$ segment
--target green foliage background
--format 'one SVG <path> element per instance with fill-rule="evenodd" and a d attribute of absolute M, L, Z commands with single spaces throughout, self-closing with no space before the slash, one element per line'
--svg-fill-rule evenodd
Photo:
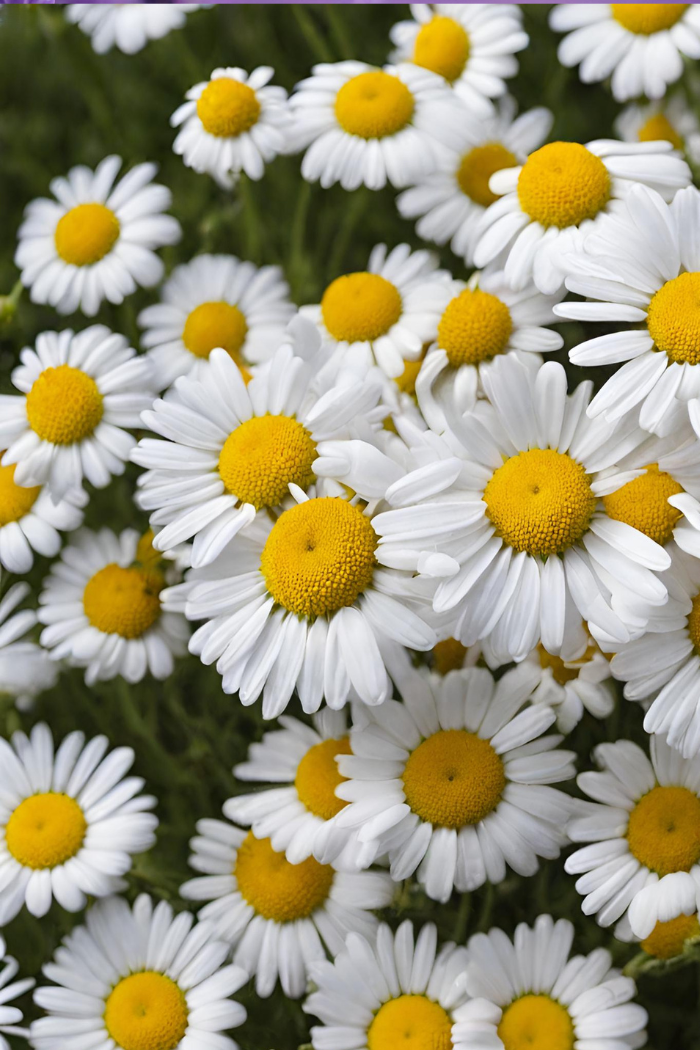
<path fill-rule="evenodd" d="M 173 211 L 184 228 L 182 243 L 162 252 L 168 269 L 200 252 L 229 252 L 258 263 L 282 265 L 297 303 L 316 302 L 327 283 L 341 273 L 363 268 L 375 242 L 418 244 L 412 226 L 398 217 L 391 192 L 324 190 L 301 181 L 298 157 L 277 158 L 258 185 L 243 179 L 233 195 L 220 190 L 211 179 L 185 168 L 171 150 L 174 134 L 167 121 L 191 85 L 208 77 L 214 66 L 275 66 L 275 81 L 291 90 L 315 62 L 354 58 L 380 64 L 387 60 L 389 27 L 408 12 L 402 5 L 218 6 L 190 15 L 186 27 L 150 44 L 136 56 L 94 54 L 83 32 L 67 24 L 59 6 L 7 7 L 0 9 L 0 293 L 9 293 L 18 279 L 13 262 L 17 231 L 26 202 L 48 193 L 48 180 L 79 163 L 94 167 L 107 153 L 120 153 L 127 166 L 149 159 L 160 163 L 160 180 L 173 189 Z M 137 751 L 136 769 L 159 800 L 160 826 L 156 848 L 137 860 L 129 879 L 129 896 L 145 890 L 182 908 L 176 889 L 187 876 L 187 843 L 198 817 L 218 815 L 224 799 L 240 790 L 229 771 L 264 730 L 259 713 L 222 694 L 217 673 L 191 658 L 180 661 L 174 674 L 165 684 L 147 680 L 132 688 L 120 679 L 87 690 L 79 671 L 65 672 L 54 690 L 42 696 L 32 714 L 19 715 L 9 699 L 0 700 L 0 731 L 5 735 L 45 718 L 58 740 L 73 729 L 107 734 L 113 745 L 129 744 Z M 574 920 L 579 952 L 605 944 L 623 967 L 637 954 L 580 913 L 580 899 L 561 861 L 547 862 L 531 880 L 510 875 L 501 885 L 459 896 L 443 907 L 430 902 L 412 882 L 398 889 L 395 906 L 386 917 L 393 925 L 405 917 L 436 921 L 443 937 L 460 941 L 497 923 L 511 933 L 516 923 L 545 911 Z M 552 137 L 584 141 L 613 135 L 612 123 L 619 109 L 603 86 L 581 86 L 576 72 L 563 69 L 556 60 L 556 38 L 547 27 L 548 4 L 523 7 L 531 42 L 511 87 L 522 109 L 545 104 L 556 114 Z M 671 967 L 636 959 L 630 968 L 639 975 L 639 997 L 650 1012 L 650 1047 L 682 1050 L 700 1047 L 697 1007 L 700 969 L 691 952 Z M 293 1050 L 308 1043 L 308 1018 L 278 991 L 270 1001 L 257 1001 L 250 985 L 241 996 L 250 1013 L 248 1023 L 234 1034 L 244 1050 Z M 22 914 L 2 932 L 26 975 L 37 975 L 64 934 L 79 920 L 55 906 L 42 922 Z M 87 326 L 81 314 L 63 320 L 50 309 L 34 306 L 24 294 L 13 317 L 0 326 L 0 391 L 7 392 L 19 351 L 45 329 Z M 591 748 L 601 740 L 627 736 L 643 741 L 640 708 L 622 701 L 605 725 L 586 717 L 567 743 L 579 752 L 579 769 L 589 768 Z M 134 468 L 104 491 L 92 493 L 85 524 L 147 527 L 132 501 Z M 138 343 L 136 315 L 157 293 L 137 292 L 118 308 L 105 303 L 97 319 Z M 462 262 L 445 249 L 440 259 L 456 276 L 467 277 Z M 48 565 L 39 558 L 29 578 L 37 592 Z M 567 348 L 585 335 L 580 324 L 564 327 Z M 583 378 L 560 353 L 573 381 Z M 25 1013 L 36 1015 L 28 995 Z"/>

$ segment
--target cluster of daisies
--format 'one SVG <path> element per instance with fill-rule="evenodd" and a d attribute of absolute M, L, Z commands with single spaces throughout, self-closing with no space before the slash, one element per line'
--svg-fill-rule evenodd
<path fill-rule="evenodd" d="M 305 997 L 314 1050 L 632 1050 L 645 1044 L 646 1013 L 605 949 L 572 957 L 573 924 L 541 915 L 509 937 L 497 927 L 462 944 L 439 943 L 435 925 L 389 927 L 376 913 L 395 904 L 404 879 L 438 904 L 565 856 L 585 913 L 656 959 L 674 958 L 700 936 L 700 201 L 687 161 L 700 158 L 700 129 L 681 92 L 664 95 L 700 50 L 700 11 L 686 4 L 557 5 L 550 16 L 561 59 L 587 82 L 609 78 L 615 99 L 648 98 L 620 113 L 616 139 L 547 142 L 553 117 L 545 108 L 520 114 L 505 88 L 528 41 L 518 5 L 417 5 L 393 30 L 391 64 L 379 69 L 355 60 L 318 65 L 288 98 L 270 69 L 217 68 L 172 114 L 175 153 L 229 192 L 240 178 L 260 179 L 277 153 L 302 153 L 301 177 L 324 186 L 398 188 L 397 209 L 423 240 L 450 247 L 469 280 L 455 279 L 427 248 L 376 245 L 363 270 L 335 277 L 315 304 L 293 305 L 281 269 L 203 253 L 165 274 L 159 250 L 181 236 L 169 194 L 148 162 L 124 172 L 118 156 L 51 181 L 52 197 L 31 202 L 19 232 L 16 262 L 33 301 L 90 318 L 142 287 L 160 286 L 158 300 L 139 313 L 140 351 L 102 324 L 45 332 L 19 354 L 11 394 L 0 396 L 0 686 L 25 711 L 65 666 L 83 669 L 86 681 L 165 679 L 188 652 L 219 672 L 223 692 L 277 720 L 235 768 L 222 819 L 198 821 L 180 911 L 142 895 L 130 905 L 123 896 L 135 857 L 156 843 L 156 801 L 129 772 L 135 754 L 75 731 L 57 744 L 44 723 L 0 743 L 0 930 L 23 909 L 42 917 L 55 905 L 85 915 L 50 962 L 34 999 L 42 1014 L 27 1030 L 13 1001 L 32 987 L 9 956 L 0 972 L 0 1033 L 28 1036 L 36 1050 L 236 1050 L 228 1032 L 246 1021 L 234 994 L 252 979 L 258 996 Z M 66 9 L 98 50 L 137 51 L 203 5 L 81 5 Z M 615 706 L 614 678 L 644 711 L 647 748 L 622 738 L 599 746 L 576 779 L 577 753 L 565 743 L 584 715 L 604 720 Z M 106 487 L 131 462 L 141 468 L 134 497 L 149 531 L 81 528 L 91 489 Z M 587 379 L 570 388 L 564 366 L 546 357 L 565 345 L 558 324 L 585 321 L 594 335 L 567 351 L 577 367 L 612 366 L 599 390 Z M 25 581 L 37 555 L 53 559 L 33 609 Z"/>

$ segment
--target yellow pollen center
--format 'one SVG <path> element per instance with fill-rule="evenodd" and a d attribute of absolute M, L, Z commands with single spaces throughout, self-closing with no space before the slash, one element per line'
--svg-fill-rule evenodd
<path fill-rule="evenodd" d="M 125 977 L 115 986 L 106 1001 L 104 1021 L 108 1034 L 122 1050 L 174 1050 L 183 1038 L 188 1027 L 188 1008 L 184 994 L 175 982 L 163 974 L 152 971 L 144 971 Z"/>
<path fill-rule="evenodd" d="M 413 60 L 415 64 L 438 74 L 450 82 L 457 80 L 464 71 L 470 52 L 470 43 L 469 36 L 460 23 L 449 17 L 436 15 L 427 23 L 422 26 L 417 35 L 414 48 Z"/>
<path fill-rule="evenodd" d="M 603 501 L 607 515 L 614 520 L 623 522 L 635 528 L 661 545 L 666 544 L 672 537 L 674 528 L 682 513 L 668 503 L 668 498 L 683 492 L 683 487 L 667 473 L 659 470 L 655 463 L 647 467 L 647 472 L 629 482 L 616 491 L 604 497 Z"/>
<path fill-rule="evenodd" d="M 648 118 L 639 130 L 638 135 L 638 140 L 642 142 L 663 140 L 671 142 L 674 148 L 681 150 L 684 148 L 683 140 L 676 130 L 665 115 L 661 113 L 657 113 Z"/>
<path fill-rule="evenodd" d="M 328 821 L 348 804 L 334 794 L 336 787 L 347 779 L 340 774 L 336 760 L 338 754 L 352 754 L 348 737 L 338 739 L 329 739 L 311 747 L 302 758 L 297 768 L 295 780 L 295 787 L 300 801 L 312 814 Z"/>
<path fill-rule="evenodd" d="M 595 644 L 589 645 L 583 655 L 574 661 L 564 661 L 560 656 L 549 653 L 540 642 L 537 647 L 537 651 L 540 664 L 543 670 L 551 669 L 552 675 L 555 681 L 562 686 L 577 678 L 582 666 L 592 660 L 598 648 Z"/>
<path fill-rule="evenodd" d="M 371 583 L 376 562 L 374 554 L 378 541 L 369 519 L 357 508 L 341 498 L 323 497 L 303 502 L 282 513 L 271 530 L 261 556 L 261 569 L 268 591 L 278 604 L 296 615 L 310 618 L 335 612 L 341 608 L 352 605 Z"/>
<path fill-rule="evenodd" d="M 497 1033 L 503 1044 L 505 1050 L 571 1050 L 574 1046 L 574 1027 L 568 1011 L 560 1004 L 544 994 L 527 994 L 516 1000 L 505 1009 L 497 1029 Z"/>
<path fill-rule="evenodd" d="M 695 648 L 696 654 L 700 655 L 700 592 L 693 597 L 691 613 L 689 614 L 687 627 L 690 638 Z"/>
<path fill-rule="evenodd" d="M 159 594 L 165 583 L 162 576 L 157 570 L 134 566 L 125 568 L 111 562 L 91 577 L 83 591 L 83 607 L 90 624 L 105 634 L 117 634 L 126 639 L 139 638 L 159 619 L 161 609 Z"/>
<path fill-rule="evenodd" d="M 676 957 L 682 953 L 687 940 L 700 937 L 700 925 L 697 914 L 691 915 L 681 915 L 674 919 L 664 922 L 657 922 L 651 934 L 641 942 L 641 948 L 648 954 L 661 959 L 668 959 Z"/>
<path fill-rule="evenodd" d="M 419 358 L 415 360 L 408 360 L 404 362 L 404 369 L 401 375 L 394 379 L 395 384 L 401 392 L 409 395 L 415 398 L 416 386 L 416 382 L 429 347 L 431 343 L 426 343 L 423 347 Z"/>
<path fill-rule="evenodd" d="M 451 671 L 462 669 L 467 652 L 467 648 L 457 639 L 451 637 L 438 642 L 432 649 L 432 666 L 437 673 L 444 676 Z"/>
<path fill-rule="evenodd" d="M 157 550 L 153 547 L 154 531 L 149 528 L 140 538 L 137 545 L 136 556 L 135 560 L 138 565 L 150 568 L 155 568 L 163 559 L 163 553 Z"/>
<path fill-rule="evenodd" d="M 467 288 L 450 301 L 441 318 L 438 327 L 438 346 L 444 349 L 453 368 L 458 368 L 463 365 L 475 365 L 491 359 L 505 350 L 512 331 L 512 321 L 509 309 L 499 298 L 487 292 Z"/>
<path fill-rule="evenodd" d="M 402 776 L 404 793 L 409 806 L 424 822 L 443 827 L 456 828 L 479 823 L 497 806 L 506 783 L 503 763 L 489 742 L 466 730 L 450 729 L 437 732 L 422 742 L 409 756 Z"/>
<path fill-rule="evenodd" d="M 246 132 L 257 123 L 262 108 L 254 90 L 247 85 L 233 78 L 222 77 L 211 81 L 203 91 L 197 102 L 197 113 L 204 128 L 209 134 L 218 137 L 234 137 Z"/>
<path fill-rule="evenodd" d="M 339 277 L 328 286 L 322 298 L 321 309 L 324 325 L 335 340 L 349 342 L 373 340 L 387 333 L 400 318 L 402 309 L 402 299 L 396 287 L 380 275 L 364 272 L 358 272 Z"/>
<path fill-rule="evenodd" d="M 227 489 L 244 503 L 252 504 L 256 509 L 278 506 L 289 493 L 289 484 L 293 483 L 305 489 L 313 482 L 312 464 L 317 456 L 315 443 L 301 423 L 287 416 L 267 415 L 248 419 L 229 435 L 221 451 L 218 465 L 219 473 Z"/>
<path fill-rule="evenodd" d="M 45 368 L 36 379 L 27 395 L 26 404 L 27 419 L 31 428 L 42 440 L 59 445 L 69 445 L 81 441 L 93 432 L 103 417 L 103 399 L 93 378 L 79 369 L 66 364 L 56 367 Z"/>
<path fill-rule="evenodd" d="M 626 29 L 635 34 L 650 35 L 670 28 L 680 20 L 689 4 L 635 4 L 620 3 L 611 5 L 611 12 L 614 19 Z"/>
<path fill-rule="evenodd" d="M 583 467 L 569 456 L 550 449 L 531 449 L 510 457 L 494 473 L 485 489 L 483 498 L 487 505 L 487 515 L 494 525 L 499 536 L 515 550 L 542 557 L 560 553 L 580 540 L 589 525 L 596 506 L 596 498 L 592 493 L 588 477 Z"/>
<path fill-rule="evenodd" d="M 700 271 L 682 274 L 664 284 L 654 295 L 649 305 L 647 315 L 647 328 L 659 351 L 664 351 L 672 362 L 695 364 L 700 363 Z"/>
<path fill-rule="evenodd" d="M 321 864 L 312 857 L 298 864 L 291 864 L 286 858 L 284 852 L 273 851 L 269 838 L 257 839 L 249 832 L 238 850 L 234 871 L 239 891 L 247 903 L 263 918 L 283 923 L 309 917 L 313 912 L 322 906 L 328 897 L 333 883 L 334 871 L 331 866 Z"/>
<path fill-rule="evenodd" d="M 106 205 L 95 203 L 79 204 L 66 213 L 57 223 L 54 238 L 57 253 L 66 263 L 78 266 L 95 264 L 108 254 L 118 239 L 120 232 L 120 224 L 115 214 Z"/>
<path fill-rule="evenodd" d="M 529 156 L 519 175 L 517 191 L 521 208 L 530 218 L 546 227 L 564 228 L 578 225 L 586 219 L 592 219 L 604 208 L 610 197 L 610 177 L 603 161 L 580 144 L 571 142 L 555 142 L 542 147 Z"/>
<path fill-rule="evenodd" d="M 24 487 L 18 485 L 14 482 L 15 464 L 0 467 L 0 527 L 19 520 L 29 513 L 38 497 L 42 486 Z M 0 460 L 4 453 L 0 452 Z"/>
<path fill-rule="evenodd" d="M 639 800 L 630 814 L 627 832 L 629 849 L 639 862 L 661 877 L 672 872 L 688 872 L 700 858 L 700 800 L 695 793 L 683 786 L 656 786 Z"/>
<path fill-rule="evenodd" d="M 246 318 L 237 306 L 221 301 L 213 301 L 200 304 L 190 312 L 186 320 L 182 336 L 185 347 L 197 358 L 208 358 L 213 348 L 223 348 L 240 367 L 242 360 L 240 352 L 245 341 L 248 330 Z"/>
<path fill-rule="evenodd" d="M 463 193 L 480 206 L 487 207 L 498 199 L 498 195 L 494 194 L 489 187 L 489 181 L 492 175 L 501 170 L 517 166 L 517 160 L 513 153 L 500 143 L 492 142 L 475 147 L 463 156 L 456 174 L 458 184 Z"/>
<path fill-rule="evenodd" d="M 367 1050 L 450 1050 L 453 1044 L 451 1036 L 452 1024 L 449 1016 L 442 1006 L 423 995 L 408 994 L 386 1001 L 376 1013 L 367 1033 Z"/>
<path fill-rule="evenodd" d="M 36 870 L 51 868 L 61 865 L 77 854 L 83 843 L 87 828 L 87 824 L 82 809 L 74 799 L 64 794 L 49 792 L 31 796 L 22 801 L 12 813 L 5 828 L 5 839 L 8 850 L 20 865 Z"/>
<path fill-rule="evenodd" d="M 413 94 L 399 78 L 382 71 L 373 71 L 360 74 L 345 83 L 338 91 L 335 102 L 335 114 L 339 124 L 348 134 L 367 139 L 377 139 L 396 134 L 409 123 L 413 115 L 415 104 Z"/>

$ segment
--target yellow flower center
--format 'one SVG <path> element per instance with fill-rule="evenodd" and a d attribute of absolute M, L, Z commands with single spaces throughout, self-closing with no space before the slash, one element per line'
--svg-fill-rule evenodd
<path fill-rule="evenodd" d="M 104 1023 L 110 1037 L 123 1050 L 174 1050 L 183 1038 L 188 1027 L 188 1010 L 184 994 L 175 982 L 163 974 L 152 971 L 144 971 L 125 977 L 113 989 L 106 1001 Z"/>
<path fill-rule="evenodd" d="M 483 498 L 487 505 L 487 515 L 504 541 L 516 550 L 543 557 L 560 553 L 580 540 L 590 523 L 596 504 L 587 475 L 583 467 L 569 456 L 550 449 L 531 449 L 510 457 L 494 473 L 486 487 Z"/>
<path fill-rule="evenodd" d="M 339 124 L 348 134 L 367 139 L 377 139 L 396 134 L 409 123 L 413 115 L 415 104 L 413 95 L 406 85 L 397 77 L 382 71 L 373 71 L 360 74 L 345 83 L 338 91 L 335 102 L 335 114 Z"/>
<path fill-rule="evenodd" d="M 700 858 L 700 800 L 695 793 L 683 786 L 656 786 L 639 800 L 630 814 L 627 832 L 629 849 L 639 862 L 660 876 L 679 871 L 688 872 Z"/>
<path fill-rule="evenodd" d="M 338 754 L 352 754 L 348 736 L 340 739 L 329 739 L 311 747 L 298 764 L 295 780 L 295 787 L 300 801 L 312 814 L 328 821 L 348 804 L 336 796 L 335 791 L 338 785 L 347 779 L 340 774 L 336 760 Z"/>
<path fill-rule="evenodd" d="M 438 344 L 446 353 L 452 367 L 457 368 L 463 365 L 475 365 L 491 359 L 505 350 L 512 331 L 512 321 L 509 309 L 499 298 L 487 292 L 467 288 L 450 301 L 444 312 L 438 326 Z"/>
<path fill-rule="evenodd" d="M 27 395 L 26 409 L 29 426 L 42 440 L 59 445 L 68 445 L 79 442 L 94 432 L 103 415 L 103 399 L 94 380 L 80 369 L 65 364 L 44 369 L 35 381 Z"/>
<path fill-rule="evenodd" d="M 5 839 L 8 850 L 20 865 L 34 869 L 53 868 L 62 864 L 77 854 L 83 843 L 87 828 L 87 824 L 82 809 L 74 799 L 62 793 L 47 792 L 31 796 L 22 801 L 12 813 L 5 828 Z"/>
<path fill-rule="evenodd" d="M 429 347 L 430 343 L 424 345 L 420 357 L 415 360 L 405 361 L 403 373 L 394 379 L 395 384 L 401 392 L 409 395 L 415 398 L 416 382 Z"/>
<path fill-rule="evenodd" d="M 247 131 L 257 123 L 261 110 L 260 103 L 254 90 L 247 85 L 233 78 L 222 77 L 211 81 L 204 90 L 197 102 L 197 113 L 204 128 L 209 134 L 218 137 L 235 137 Z"/>
<path fill-rule="evenodd" d="M 683 487 L 667 473 L 659 470 L 657 464 L 652 464 L 647 467 L 647 472 L 629 482 L 616 491 L 604 497 L 603 501 L 607 515 L 614 520 L 623 522 L 637 529 L 661 545 L 666 544 L 672 537 L 674 528 L 682 513 L 668 503 L 668 498 L 683 492 Z"/>
<path fill-rule="evenodd" d="M 487 207 L 498 199 L 498 195 L 494 194 L 489 187 L 489 181 L 492 175 L 500 170 L 517 166 L 517 160 L 511 151 L 497 141 L 475 147 L 463 156 L 456 175 L 459 186 L 463 193 L 480 206 Z"/>
<path fill-rule="evenodd" d="M 489 742 L 463 729 L 450 729 L 437 732 L 422 742 L 411 754 L 406 763 L 402 777 L 407 804 L 424 822 L 443 827 L 456 828 L 479 823 L 497 806 L 506 782 L 502 761 Z"/>
<path fill-rule="evenodd" d="M 450 637 L 439 642 L 432 648 L 432 666 L 437 673 L 444 676 L 451 671 L 461 669 L 468 650 L 458 639 Z"/>
<path fill-rule="evenodd" d="M 154 533 L 153 529 L 148 529 L 140 538 L 137 545 L 135 562 L 139 565 L 150 568 L 155 568 L 163 559 L 163 553 L 155 549 L 153 545 Z"/>
<path fill-rule="evenodd" d="M 324 325 L 335 340 L 349 342 L 373 340 L 388 332 L 401 316 L 402 300 L 397 288 L 390 282 L 379 275 L 365 272 L 358 272 L 339 277 L 328 286 L 322 298 L 321 309 Z"/>
<path fill-rule="evenodd" d="M 610 178 L 603 161 L 580 144 L 571 142 L 555 142 L 542 147 L 529 156 L 519 175 L 517 191 L 521 208 L 530 218 L 546 227 L 564 228 L 578 225 L 586 219 L 592 219 L 604 208 L 610 197 Z"/>
<path fill-rule="evenodd" d="M 665 352 L 671 361 L 682 363 L 686 362 L 694 365 L 700 363 L 700 271 L 682 274 L 664 284 L 654 295 L 649 305 L 647 315 L 647 328 L 659 351 Z"/>
<path fill-rule="evenodd" d="M 115 214 L 103 204 L 95 203 L 79 204 L 61 217 L 57 224 L 54 239 L 57 253 L 66 263 L 78 266 L 95 264 L 110 252 L 120 235 L 120 224 Z"/>
<path fill-rule="evenodd" d="M 697 914 L 692 915 L 681 915 L 674 919 L 664 922 L 657 922 L 651 934 L 641 942 L 641 948 L 648 954 L 661 959 L 670 959 L 682 954 L 686 940 L 700 937 L 700 925 Z"/>
<path fill-rule="evenodd" d="M 422 26 L 417 35 L 414 48 L 413 60 L 415 64 L 438 74 L 450 82 L 457 80 L 464 70 L 470 53 L 470 43 L 469 36 L 460 23 L 449 17 L 436 15 L 427 23 Z"/>
<path fill-rule="evenodd" d="M 218 471 L 227 489 L 243 502 L 251 504 L 257 509 L 279 505 L 289 493 L 289 484 L 294 483 L 305 489 L 313 482 L 312 464 L 317 456 L 315 443 L 301 423 L 287 416 L 270 414 L 245 421 L 229 435 L 219 456 Z"/>
<path fill-rule="evenodd" d="M 574 1027 L 568 1011 L 560 1004 L 544 994 L 527 994 L 516 1000 L 504 1010 L 497 1032 L 506 1050 L 574 1050 Z"/>
<path fill-rule="evenodd" d="M 200 304 L 190 312 L 186 320 L 182 336 L 185 348 L 198 358 L 208 358 L 213 348 L 223 348 L 240 367 L 242 362 L 240 351 L 245 341 L 248 330 L 246 318 L 237 306 L 221 301 L 212 301 Z"/>
<path fill-rule="evenodd" d="M 159 619 L 161 609 L 159 594 L 165 583 L 160 573 L 152 569 L 133 567 L 124 568 L 114 563 L 110 563 L 93 575 L 88 582 L 83 593 L 83 607 L 90 624 L 105 634 L 117 634 L 126 639 L 139 638 Z"/>
<path fill-rule="evenodd" d="M 697 593 L 693 599 L 691 612 L 689 614 L 687 627 L 690 638 L 694 645 L 696 653 L 700 656 L 700 593 Z"/>
<path fill-rule="evenodd" d="M 680 20 L 689 4 L 668 4 L 664 3 L 636 4 L 619 3 L 611 5 L 611 11 L 614 19 L 626 29 L 635 34 L 648 35 L 670 28 Z"/>
<path fill-rule="evenodd" d="M 553 678 L 558 684 L 563 686 L 567 683 L 577 678 L 583 665 L 591 661 L 599 648 L 594 644 L 589 645 L 583 655 L 576 660 L 565 662 L 560 656 L 549 653 L 540 642 L 537 647 L 537 651 L 540 664 L 543 670 L 551 669 Z"/>
<path fill-rule="evenodd" d="M 639 130 L 638 135 L 638 140 L 642 142 L 663 140 L 671 142 L 674 148 L 681 150 L 684 148 L 683 140 L 676 130 L 665 115 L 661 113 L 657 113 L 648 118 Z"/>
<path fill-rule="evenodd" d="M 0 465 L 0 527 L 19 520 L 31 510 L 41 490 L 41 486 L 29 487 L 21 487 L 14 482 L 15 464 L 4 467 Z M 4 453 L 0 452 L 0 460 Z"/>
<path fill-rule="evenodd" d="M 334 871 L 331 866 L 321 864 L 312 857 L 298 864 L 291 864 L 286 858 L 284 852 L 274 852 L 269 838 L 257 839 L 249 832 L 238 850 L 234 871 L 239 891 L 247 903 L 263 918 L 281 923 L 291 922 L 308 917 L 326 901 L 333 883 Z"/>
<path fill-rule="evenodd" d="M 369 519 L 357 508 L 341 498 L 323 497 L 303 502 L 282 513 L 271 530 L 261 556 L 261 569 L 268 591 L 278 604 L 298 616 L 313 617 L 329 614 L 354 603 L 372 581 L 376 561 L 374 552 L 378 541 Z"/>
<path fill-rule="evenodd" d="M 386 1001 L 377 1012 L 368 1030 L 367 1037 L 367 1050 L 451 1050 L 452 1044 L 451 1032 L 452 1024 L 449 1016 L 442 1006 L 423 995 L 408 994 Z"/>

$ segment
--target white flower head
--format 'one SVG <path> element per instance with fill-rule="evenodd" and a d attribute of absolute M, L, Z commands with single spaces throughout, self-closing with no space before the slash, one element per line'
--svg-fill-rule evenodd
<path fill-rule="evenodd" d="M 20 486 L 14 480 L 16 468 L 13 463 L 6 466 L 0 465 L 0 566 L 9 572 L 19 574 L 29 572 L 33 565 L 35 552 L 44 557 L 54 557 L 61 547 L 61 532 L 70 532 L 82 524 L 84 508 L 88 501 L 88 495 L 80 488 L 69 490 L 64 498 L 54 501 L 45 486 Z"/>
<path fill-rule="evenodd" d="M 164 4 L 149 5 L 129 4 L 69 4 L 66 9 L 66 20 L 75 24 L 91 38 L 93 49 L 100 55 L 115 47 L 127 54 L 133 54 L 141 50 L 150 40 L 163 38 L 172 30 L 184 26 L 187 14 L 207 5 L 193 4 L 168 5 Z"/>
<path fill-rule="evenodd" d="M 678 92 L 668 99 L 643 105 L 633 103 L 629 105 L 620 113 L 615 122 L 615 131 L 623 141 L 636 142 L 663 140 L 670 142 L 674 148 L 684 153 L 689 160 L 696 164 L 700 162 L 700 120 L 682 92 Z"/>
<path fill-rule="evenodd" d="M 525 661 L 534 668 L 540 680 L 531 697 L 533 703 L 543 703 L 554 708 L 558 730 L 564 734 L 571 732 L 583 717 L 584 711 L 599 719 L 608 717 L 613 711 L 616 698 L 610 660 L 600 649 L 594 640 L 582 629 L 582 646 L 578 646 L 565 658 L 547 653 L 541 642 Z"/>

